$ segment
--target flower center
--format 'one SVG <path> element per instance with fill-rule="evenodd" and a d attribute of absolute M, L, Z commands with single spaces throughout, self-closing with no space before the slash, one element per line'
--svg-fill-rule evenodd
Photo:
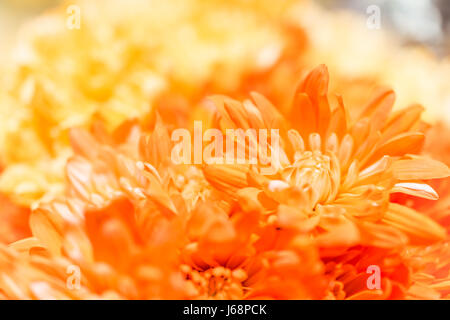
<path fill-rule="evenodd" d="M 209 185 L 203 175 L 202 171 L 194 167 L 190 167 L 186 172 L 180 173 L 176 175 L 174 181 L 175 185 L 181 193 L 184 200 L 185 200 L 189 210 L 195 207 L 195 206 L 199 200 L 205 200 L 209 196 L 210 192 Z"/>
<path fill-rule="evenodd" d="M 186 280 L 192 285 L 193 293 L 194 297 L 198 299 L 243 299 L 243 290 L 242 283 L 247 277 L 245 270 L 239 269 L 232 270 L 220 266 L 201 271 L 195 270 L 185 264 L 181 268 Z"/>
<path fill-rule="evenodd" d="M 310 203 L 313 208 L 317 203 L 322 203 L 332 199 L 331 198 L 335 195 L 335 191 L 339 185 L 339 170 L 336 170 L 338 166 L 337 161 L 328 155 L 320 153 L 321 151 L 316 150 L 314 151 L 305 151 L 301 153 L 297 153 L 293 164 L 288 166 L 281 172 L 281 176 L 289 185 L 298 187 L 301 189 L 310 189 L 311 194 Z"/>

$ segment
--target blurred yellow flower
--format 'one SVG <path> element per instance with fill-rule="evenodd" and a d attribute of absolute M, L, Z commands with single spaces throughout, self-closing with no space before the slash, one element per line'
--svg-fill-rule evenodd
<path fill-rule="evenodd" d="M 8 167 L 0 179 L 0 190 L 9 193 L 19 202 L 27 204 L 61 188 L 57 184 L 62 182 L 62 168 L 59 164 L 64 162 L 69 154 L 67 129 L 77 126 L 88 126 L 95 117 L 105 120 L 108 128 L 114 128 L 125 119 L 143 116 L 151 111 L 158 96 L 168 91 L 175 91 L 194 101 L 203 91 L 230 92 L 238 89 L 245 73 L 265 70 L 274 64 L 285 46 L 282 23 L 277 23 L 290 1 L 281 1 L 274 10 L 271 1 L 212 1 L 184 0 L 162 1 L 112 0 L 92 1 L 80 0 L 69 4 L 79 6 L 81 22 L 80 29 L 68 29 L 66 25 L 68 3 L 33 20 L 21 30 L 12 63 L 1 77 L 0 110 L 2 121 L 0 128 L 0 161 Z"/>

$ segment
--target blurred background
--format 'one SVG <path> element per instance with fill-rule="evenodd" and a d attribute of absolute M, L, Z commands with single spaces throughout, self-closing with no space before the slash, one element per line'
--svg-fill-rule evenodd
<path fill-rule="evenodd" d="M 404 44 L 421 44 L 429 46 L 437 55 L 443 56 L 449 54 L 450 44 L 450 1 L 446 0 L 345 0 L 320 0 L 318 2 L 325 7 L 332 10 L 341 9 L 348 9 L 361 14 L 367 14 L 366 9 L 371 5 L 375 5 L 379 7 L 381 12 L 381 24 L 389 28 L 398 35 Z"/>
<path fill-rule="evenodd" d="M 14 42 L 15 37 L 21 24 L 28 19 L 41 13 L 47 8 L 62 2 L 58 0 L 0 0 L 0 57 L 5 55 Z"/>
<path fill-rule="evenodd" d="M 357 14 L 367 15 L 366 9 L 372 5 L 379 6 L 381 13 L 381 22 L 384 28 L 386 26 L 402 40 L 404 44 L 419 44 L 426 45 L 437 55 L 442 57 L 448 55 L 450 51 L 450 1 L 446 0 L 327 0 L 316 0 L 315 2 L 324 8 L 332 11 L 341 10 L 349 10 Z M 61 0 L 0 0 L 0 54 L 5 54 L 5 50 L 12 45 L 16 33 L 20 25 L 28 19 L 62 2 Z"/>

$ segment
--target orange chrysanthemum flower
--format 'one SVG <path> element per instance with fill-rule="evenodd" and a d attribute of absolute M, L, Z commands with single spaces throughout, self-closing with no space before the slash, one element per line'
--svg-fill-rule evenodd
<path fill-rule="evenodd" d="M 366 247 L 377 248 L 380 259 L 376 264 L 392 267 L 392 259 L 387 258 L 390 252 L 399 252 L 405 245 L 431 244 L 446 237 L 445 229 L 433 220 L 411 208 L 390 201 L 391 194 L 402 193 L 435 201 L 439 196 L 424 180 L 448 177 L 450 171 L 444 163 L 419 155 L 424 142 L 423 125 L 420 121 L 421 107 L 416 105 L 390 114 L 394 101 L 394 93 L 388 89 L 380 89 L 369 103 L 356 115 L 348 113 L 341 97 L 337 96 L 333 109 L 328 92 L 328 73 L 325 66 L 320 66 L 309 74 L 298 86 L 290 109 L 282 114 L 268 101 L 256 93 L 252 94 L 252 100 L 247 100 L 242 103 L 225 97 L 217 97 L 213 99 L 217 108 L 217 126 L 224 132 L 228 129 L 264 129 L 280 128 L 282 149 L 279 162 L 271 163 L 277 169 L 274 175 L 268 176 L 260 175 L 261 165 L 205 165 L 203 170 L 206 178 L 215 188 L 231 197 L 243 192 L 264 207 L 264 214 L 268 222 L 283 228 L 295 228 L 300 232 L 312 235 L 320 249 L 323 258 L 332 259 L 335 266 L 341 268 L 346 264 L 335 263 L 349 248 L 362 247 L 359 254 L 363 254 Z M 360 289 L 353 287 L 339 297 L 369 297 L 357 294 L 359 290 L 368 290 L 361 280 Z M 400 296 L 392 284 L 386 285 L 390 292 L 377 296 L 396 298 Z M 408 274 L 400 275 L 402 290 L 408 286 Z M 353 269 L 347 282 L 358 277 L 363 270 Z M 397 282 L 397 271 L 391 281 Z M 258 154 L 259 161 L 264 155 Z"/>
<path fill-rule="evenodd" d="M 236 299 L 251 298 L 292 299 L 321 298 L 325 291 L 325 281 L 321 277 L 324 268 L 318 259 L 317 252 L 311 242 L 304 237 L 297 237 L 288 232 L 277 234 L 275 230 L 265 227 L 261 228 L 258 222 L 260 213 L 258 209 L 247 202 L 243 205 L 235 207 L 228 213 L 219 207 L 211 205 L 203 205 L 195 210 L 187 226 L 187 230 L 190 242 L 181 252 L 183 264 L 182 269 L 188 280 L 194 297 L 203 299 L 216 298 Z"/>
<path fill-rule="evenodd" d="M 432 242 L 443 238 L 446 234 L 441 227 L 426 217 L 408 208 L 388 201 L 390 194 L 399 192 L 429 199 L 437 199 L 436 191 L 419 180 L 447 177 L 450 172 L 447 166 L 440 162 L 418 155 L 424 141 L 424 134 L 419 131 L 421 124 L 419 119 L 421 108 L 416 106 L 389 115 L 394 102 L 394 93 L 388 89 L 381 89 L 358 115 L 348 114 L 341 98 L 337 97 L 338 105 L 331 111 L 327 90 L 329 73 L 323 65 L 309 74 L 297 88 L 292 107 L 284 116 L 262 96 L 253 93 L 253 101 L 247 100 L 242 104 L 228 98 L 215 98 L 218 109 L 218 126 L 223 130 L 230 128 L 257 129 L 278 127 L 281 131 L 283 149 L 278 163 L 272 163 L 278 171 L 270 177 L 261 176 L 258 166 L 242 165 L 204 165 L 205 176 L 217 189 L 230 194 L 244 188 L 257 188 L 253 195 L 276 203 L 278 207 L 275 213 L 277 220 L 286 221 L 301 228 L 307 225 L 330 231 L 316 233 L 318 241 L 334 246 L 364 244 L 386 247 L 394 247 L 409 242 Z M 333 232 L 337 227 L 344 229 L 348 232 Z M 408 222 L 404 221 L 405 216 L 409 217 Z"/>

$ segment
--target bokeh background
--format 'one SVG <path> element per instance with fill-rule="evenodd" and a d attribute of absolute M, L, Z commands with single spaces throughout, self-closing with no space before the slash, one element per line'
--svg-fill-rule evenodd
<path fill-rule="evenodd" d="M 417 0 L 413 1 L 405 0 L 316 0 L 317 4 L 328 10 L 349 10 L 357 14 L 364 14 L 369 5 L 376 5 L 380 7 L 382 11 L 382 20 L 383 26 L 388 26 L 391 31 L 399 35 L 404 44 L 420 44 L 428 46 L 437 54 L 441 56 L 448 55 L 450 48 L 450 2 L 446 0 Z M 2 40 L 0 44 L 1 52 L 4 53 L 7 46 L 11 44 L 20 25 L 25 21 L 62 2 L 61 0 L 0 0 L 0 27 Z"/>
<path fill-rule="evenodd" d="M 318 63 L 336 64 L 337 68 L 348 76 L 379 76 L 380 68 L 385 74 L 383 79 L 398 92 L 400 99 L 399 103 L 419 100 L 428 110 L 425 116 L 430 120 L 443 117 L 450 122 L 450 102 L 445 99 L 439 99 L 441 105 L 437 106 L 430 96 L 437 95 L 442 96 L 441 89 L 432 88 L 426 80 L 427 73 L 436 78 L 449 71 L 447 67 L 450 53 L 450 0 L 320 0 L 310 1 L 304 0 L 299 2 L 308 3 L 306 10 L 297 13 L 298 23 L 313 36 L 309 39 L 312 43 L 311 65 Z M 34 18 L 59 5 L 70 5 L 72 1 L 52 0 L 0 0 L 0 58 L 6 59 L 12 55 L 11 51 L 17 43 L 18 34 L 21 27 Z M 366 23 L 369 14 L 366 9 L 374 4 L 381 9 L 381 30 L 367 30 Z M 413 77 L 407 89 L 399 87 L 400 78 Z M 384 65 L 386 59 L 393 60 L 392 65 L 397 67 L 396 71 L 388 70 L 391 65 Z M 296 2 L 290 0 L 282 0 L 280 3 Z M 429 92 L 428 97 L 420 93 L 423 91 Z M 396 52 L 396 48 L 403 48 L 402 52 Z M 421 61 L 416 63 L 410 62 L 417 59 Z M 416 68 L 421 70 L 406 70 Z M 277 7 L 284 7 L 278 3 Z M 407 94 L 411 98 L 404 98 Z"/>

